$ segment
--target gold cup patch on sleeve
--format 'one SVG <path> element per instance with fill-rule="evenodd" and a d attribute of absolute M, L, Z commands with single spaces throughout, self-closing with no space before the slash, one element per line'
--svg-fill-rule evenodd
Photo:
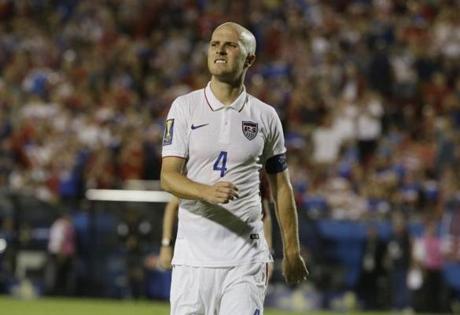
<path fill-rule="evenodd" d="M 165 121 L 165 126 L 163 138 L 163 146 L 171 144 L 173 140 L 174 128 L 174 119 L 169 119 Z"/>

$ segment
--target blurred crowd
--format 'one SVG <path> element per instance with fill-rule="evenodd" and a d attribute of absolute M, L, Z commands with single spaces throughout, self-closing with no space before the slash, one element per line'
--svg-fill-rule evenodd
<path fill-rule="evenodd" d="M 390 219 L 395 212 L 410 220 L 427 219 L 436 223 L 448 216 L 452 221 L 446 225 L 452 237 L 449 252 L 452 259 L 460 260 L 460 213 L 460 29 L 459 2 L 454 0 L 341 0 L 337 1 L 295 0 L 212 1 L 202 0 L 99 0 L 1 0 L 0 5 L 0 189 L 29 192 L 49 202 L 78 206 L 87 188 L 121 188 L 127 180 L 159 178 L 162 133 L 165 114 L 176 96 L 204 86 L 209 79 L 205 58 L 209 39 L 214 26 L 230 19 L 248 27 L 257 37 L 257 61 L 248 73 L 246 88 L 250 93 L 275 107 L 283 122 L 287 142 L 290 172 L 299 208 L 312 217 L 351 220 Z"/>
<path fill-rule="evenodd" d="M 459 198 L 460 126 L 460 21 L 457 1 L 342 0 L 338 1 L 294 0 L 218 1 L 160 0 L 52 1 L 3 0 L 0 4 L 0 187 L 30 192 L 50 202 L 81 200 L 87 188 L 117 188 L 130 179 L 159 179 L 161 140 L 164 116 L 173 98 L 190 90 L 203 87 L 209 79 L 205 57 L 211 30 L 222 21 L 233 20 L 247 26 L 257 37 L 257 62 L 247 76 L 247 90 L 276 108 L 283 121 L 289 152 L 290 168 L 298 204 L 313 215 L 340 219 L 387 218 L 392 211 L 399 210 L 412 217 L 428 215 L 440 219 L 448 203 Z"/>

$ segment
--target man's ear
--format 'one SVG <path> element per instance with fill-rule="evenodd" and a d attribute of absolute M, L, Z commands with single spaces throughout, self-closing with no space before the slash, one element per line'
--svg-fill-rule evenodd
<path fill-rule="evenodd" d="M 254 64 L 256 57 L 254 54 L 248 54 L 247 58 L 246 56 L 245 67 L 248 68 Z"/>

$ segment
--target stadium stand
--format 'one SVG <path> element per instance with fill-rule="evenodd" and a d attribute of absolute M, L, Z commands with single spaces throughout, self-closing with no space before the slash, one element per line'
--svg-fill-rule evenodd
<path fill-rule="evenodd" d="M 290 169 L 300 211 L 302 240 L 312 273 L 312 283 L 318 285 L 325 280 L 324 270 L 339 277 L 329 292 L 356 290 L 363 267 L 367 225 L 377 224 L 380 237 L 391 253 L 392 218 L 400 214 L 408 223 L 412 241 L 422 239 L 425 224 L 434 222 L 438 228 L 436 235 L 442 242 L 443 287 L 449 300 L 460 299 L 460 223 L 460 24 L 458 1 L 345 0 L 337 1 L 291 0 L 176 1 L 64 0 L 0 1 L 0 190 L 0 236 L 16 245 L 25 219 L 15 213 L 28 213 L 27 199 L 9 196 L 27 196 L 47 203 L 51 209 L 66 208 L 73 214 L 80 239 L 79 252 L 88 264 L 80 267 L 82 274 L 91 264 L 90 242 L 84 232 L 90 230 L 85 193 L 88 189 L 122 189 L 127 181 L 159 179 L 161 140 L 164 116 L 172 100 L 179 94 L 204 86 L 208 79 L 205 57 L 207 42 L 214 26 L 228 19 L 246 25 L 257 37 L 257 61 L 248 74 L 247 91 L 277 108 L 285 128 Z M 10 266 L 4 252 L 0 251 L 0 292 L 8 291 Z M 102 234 L 109 233 L 120 219 L 103 211 L 97 221 Z M 39 229 L 47 219 L 31 212 L 31 221 L 40 219 Z M 409 307 L 409 301 L 405 301 L 397 307 Z M 390 297 L 382 308 L 391 307 Z M 50 210 L 49 226 L 55 212 Z M 124 296 L 118 292 L 105 295 Z M 320 306 L 331 306 L 327 300 Z M 388 285 L 384 291 L 391 295 Z"/>

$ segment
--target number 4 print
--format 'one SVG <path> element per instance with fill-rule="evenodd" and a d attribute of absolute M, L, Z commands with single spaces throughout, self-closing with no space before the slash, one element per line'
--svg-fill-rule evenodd
<path fill-rule="evenodd" d="M 227 170 L 226 166 L 227 160 L 227 152 L 225 151 L 221 151 L 214 164 L 213 169 L 213 170 L 220 171 L 220 177 L 224 177 L 225 173 Z"/>

